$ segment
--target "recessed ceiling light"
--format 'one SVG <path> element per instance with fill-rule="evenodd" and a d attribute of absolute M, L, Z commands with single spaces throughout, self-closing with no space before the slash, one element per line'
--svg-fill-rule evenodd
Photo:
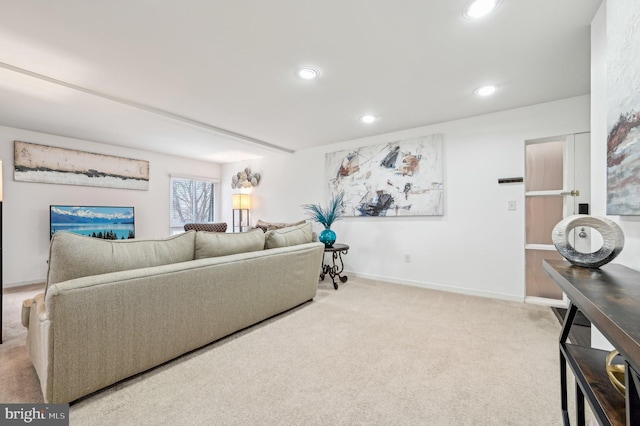
<path fill-rule="evenodd" d="M 474 94 L 481 96 L 489 96 L 493 94 L 500 87 L 497 85 L 486 85 L 479 88 L 474 91 Z"/>
<path fill-rule="evenodd" d="M 496 9 L 500 1 L 501 0 L 474 0 L 467 5 L 464 10 L 463 14 L 466 18 L 473 19 L 478 19 L 488 15 Z"/>
<path fill-rule="evenodd" d="M 303 79 L 306 80 L 312 80 L 318 77 L 319 73 L 316 69 L 308 67 L 304 67 L 306 68 L 301 68 L 298 72 L 298 76 Z"/>
<path fill-rule="evenodd" d="M 378 118 L 373 115 L 365 115 L 360 118 L 360 119 L 363 123 L 370 124 L 376 121 L 377 119 Z"/>

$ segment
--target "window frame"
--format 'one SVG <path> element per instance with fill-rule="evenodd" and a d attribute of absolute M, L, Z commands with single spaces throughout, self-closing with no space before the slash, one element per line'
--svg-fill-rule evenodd
<path fill-rule="evenodd" d="M 175 174 L 170 174 L 169 179 L 169 228 L 172 235 L 177 233 L 184 232 L 184 223 L 206 223 L 215 222 L 219 215 L 220 208 L 218 203 L 220 190 L 219 186 L 220 180 L 216 178 L 189 175 Z M 212 195 L 213 197 L 211 211 L 210 221 L 204 222 L 197 221 L 197 220 L 181 223 L 174 221 L 174 180 L 182 180 L 191 181 L 195 183 L 203 183 L 213 185 Z M 193 190 L 196 190 L 195 184 Z M 197 208 L 195 205 L 193 209 Z"/>

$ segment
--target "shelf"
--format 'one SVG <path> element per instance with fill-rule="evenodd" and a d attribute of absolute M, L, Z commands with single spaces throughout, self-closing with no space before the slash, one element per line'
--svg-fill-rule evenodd
<path fill-rule="evenodd" d="M 582 346 L 591 347 L 591 323 L 579 311 L 574 321 L 568 338 L 571 343 Z M 560 324 L 564 324 L 564 319 L 568 309 L 554 307 L 552 310 L 560 322 Z"/>
<path fill-rule="evenodd" d="M 578 385 L 576 392 L 576 400 L 578 424 L 584 424 L 584 398 L 586 398 L 600 424 L 607 425 L 633 425 L 640 424 L 640 398 L 638 394 L 638 374 L 640 362 L 640 282 L 640 272 L 617 264 L 611 264 L 598 268 L 587 268 L 575 266 L 566 261 L 544 260 L 543 267 L 565 293 L 571 302 L 560 337 L 561 367 L 561 403 L 565 424 L 569 424 L 567 398 L 566 364 L 570 366 Z M 627 371 L 626 379 L 627 383 L 626 396 L 619 394 L 609 379 L 606 372 L 606 358 L 609 352 L 566 342 L 576 317 L 580 313 L 596 327 L 620 353 L 626 365 Z"/>
<path fill-rule="evenodd" d="M 587 268 L 575 266 L 566 261 L 544 260 L 543 267 L 585 316 L 607 339 L 633 367 L 636 371 L 640 371 L 640 304 L 640 272 L 634 270 L 618 264 L 609 264 L 599 268 Z"/>
<path fill-rule="evenodd" d="M 626 425 L 625 399 L 616 390 L 609 380 L 605 370 L 607 351 L 595 349 L 564 343 L 561 348 L 574 373 L 576 379 L 596 416 L 603 420 L 603 424 L 620 425 Z"/>

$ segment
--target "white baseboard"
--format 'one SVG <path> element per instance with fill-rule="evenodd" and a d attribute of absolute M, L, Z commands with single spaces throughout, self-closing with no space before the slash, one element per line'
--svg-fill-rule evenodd
<path fill-rule="evenodd" d="M 460 287 L 456 287 L 447 285 L 402 279 L 387 277 L 351 271 L 345 271 L 344 275 L 351 275 L 362 278 L 381 281 L 390 283 L 406 285 L 461 294 L 511 301 L 523 303 L 525 298 L 507 294 L 482 291 L 475 289 Z"/>
<path fill-rule="evenodd" d="M 9 288 L 20 287 L 35 284 L 39 284 L 44 283 L 46 282 L 46 278 L 42 278 L 42 279 L 33 280 L 16 282 L 8 283 L 3 283 L 3 288 L 5 289 Z"/>

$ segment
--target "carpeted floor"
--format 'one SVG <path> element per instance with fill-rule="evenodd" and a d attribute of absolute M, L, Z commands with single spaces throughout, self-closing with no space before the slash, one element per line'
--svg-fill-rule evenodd
<path fill-rule="evenodd" d="M 561 425 L 557 336 L 561 327 L 550 309 L 539 306 L 468 296 L 356 278 L 352 278 L 336 292 L 328 282 L 321 282 L 314 301 L 74 403 L 70 409 L 71 425 L 432 425 Z M 19 324 L 19 304 L 35 290 L 5 293 L 5 344 L 0 346 L 0 402 L 42 402 L 38 381 L 23 344 L 26 332 Z"/>
<path fill-rule="evenodd" d="M 0 346 L 0 402 L 7 403 L 19 403 L 24 402 L 43 403 L 43 399 L 38 378 L 29 358 L 25 343 L 27 331 L 21 324 L 21 311 L 22 301 L 44 290 L 44 284 L 21 287 L 17 289 L 5 289 L 3 296 L 3 342 Z"/>

